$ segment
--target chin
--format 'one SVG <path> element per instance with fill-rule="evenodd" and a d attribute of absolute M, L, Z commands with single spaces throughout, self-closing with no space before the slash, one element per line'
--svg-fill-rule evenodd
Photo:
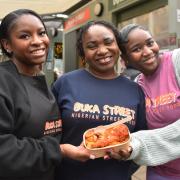
<path fill-rule="evenodd" d="M 35 62 L 39 64 L 41 64 L 45 62 L 46 60 L 46 58 L 38 58 L 40 59 L 36 59 Z"/>

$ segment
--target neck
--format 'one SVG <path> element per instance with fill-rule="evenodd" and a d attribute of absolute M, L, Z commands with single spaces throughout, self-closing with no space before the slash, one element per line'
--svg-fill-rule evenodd
<path fill-rule="evenodd" d="M 115 70 L 111 72 L 98 72 L 91 70 L 93 69 L 87 68 L 86 69 L 89 73 L 95 77 L 99 78 L 100 79 L 113 79 L 119 76 L 119 75 Z"/>
<path fill-rule="evenodd" d="M 24 75 L 31 76 L 37 76 L 39 74 L 40 70 L 40 65 L 31 65 L 33 66 L 29 65 L 23 64 L 16 61 L 13 61 L 13 62 L 16 66 L 18 70 L 19 73 Z"/>

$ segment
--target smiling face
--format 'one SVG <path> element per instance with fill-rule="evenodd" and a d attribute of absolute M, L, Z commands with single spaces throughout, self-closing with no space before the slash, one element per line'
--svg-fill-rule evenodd
<path fill-rule="evenodd" d="M 115 72 L 114 67 L 118 59 L 120 51 L 116 41 L 116 39 L 112 31 L 108 28 L 102 25 L 96 25 L 98 24 L 90 26 L 90 27 L 85 33 L 83 37 L 83 43 L 84 57 L 89 66 L 89 70 L 93 73 L 103 78 L 107 77 L 107 78 L 112 76 Z"/>
<path fill-rule="evenodd" d="M 46 33 L 45 28 L 42 23 L 37 17 L 30 14 L 27 14 L 20 16 L 16 21 L 10 30 L 9 35 L 9 40 L 4 41 L 4 47 L 12 52 L 12 58 L 11 58 L 17 66 L 21 67 L 24 71 L 29 68 L 31 68 L 34 66 L 40 65 L 44 62 L 45 62 L 47 56 L 49 43 L 49 39 Z"/>
<path fill-rule="evenodd" d="M 128 64 L 135 68 L 139 70 L 146 75 L 150 75 L 154 73 L 156 70 L 159 64 L 159 47 L 152 37 L 149 32 L 142 29 L 136 28 L 129 33 L 128 38 L 128 43 L 125 44 L 126 53 L 122 56 L 125 61 L 129 63 Z"/>

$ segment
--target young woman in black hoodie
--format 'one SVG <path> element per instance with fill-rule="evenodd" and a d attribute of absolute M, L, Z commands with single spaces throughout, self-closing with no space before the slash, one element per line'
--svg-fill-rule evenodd
<path fill-rule="evenodd" d="M 54 180 L 54 170 L 56 165 L 60 163 L 62 156 L 67 156 L 81 160 L 89 159 L 89 154 L 84 150 L 79 151 L 80 147 L 76 147 L 69 144 L 59 145 L 61 133 L 62 124 L 57 105 L 53 95 L 46 84 L 45 76 L 40 73 L 42 65 L 45 61 L 47 56 L 49 41 L 44 23 L 38 14 L 33 11 L 26 9 L 20 9 L 10 13 L 6 16 L 3 19 L 0 26 L 0 40 L 2 51 L 10 60 L 0 63 L 0 70 L 1 74 L 0 79 L 0 149 L 0 179 L 13 180 Z"/>

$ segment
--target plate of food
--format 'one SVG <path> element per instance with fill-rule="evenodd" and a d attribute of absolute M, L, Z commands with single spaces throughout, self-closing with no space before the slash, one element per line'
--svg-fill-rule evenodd
<path fill-rule="evenodd" d="M 85 148 L 89 150 L 89 152 L 95 156 L 96 158 L 103 157 L 106 153 L 108 149 L 112 149 L 116 152 L 117 152 L 121 149 L 128 147 L 130 142 L 130 133 L 128 127 L 124 124 L 116 122 L 109 125 L 101 126 L 94 128 L 86 130 L 83 136 L 83 141 Z"/>

